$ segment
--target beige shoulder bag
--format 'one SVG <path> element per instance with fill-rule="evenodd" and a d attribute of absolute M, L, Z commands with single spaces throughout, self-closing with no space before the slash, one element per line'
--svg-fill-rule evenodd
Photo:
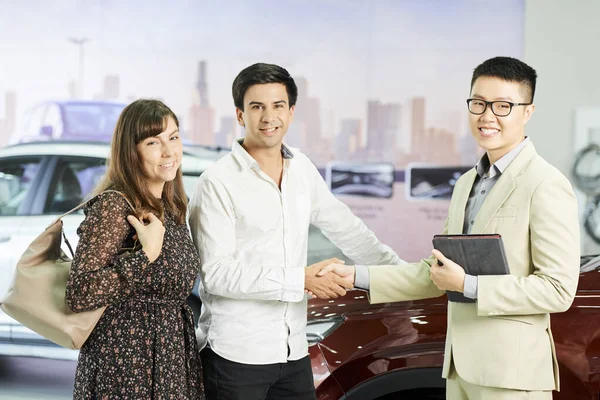
<path fill-rule="evenodd" d="M 11 284 L 5 297 L 1 302 L 0 306 L 5 313 L 36 333 L 63 347 L 74 349 L 79 349 L 91 333 L 106 307 L 86 312 L 75 313 L 70 310 L 66 302 L 66 286 L 72 260 L 61 250 L 61 240 L 63 237 L 73 257 L 73 251 L 64 233 L 62 218 L 86 205 L 92 198 L 67 212 L 58 218 L 30 244 L 17 263 Z M 121 194 L 133 210 L 135 209 L 120 191 L 108 190 L 102 193 L 113 192 Z"/>

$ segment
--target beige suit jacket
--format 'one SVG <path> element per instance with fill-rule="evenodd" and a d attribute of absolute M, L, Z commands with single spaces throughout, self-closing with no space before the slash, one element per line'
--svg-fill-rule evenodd
<path fill-rule="evenodd" d="M 471 233 L 497 233 L 502 234 L 511 274 L 502 276 L 479 276 L 478 281 L 478 298 L 476 303 L 448 303 L 448 324 L 443 375 L 447 379 L 452 361 L 460 378 L 477 385 L 524 390 L 559 390 L 558 368 L 550 325 L 550 313 L 566 311 L 572 303 L 578 282 L 580 249 L 577 203 L 570 183 L 559 171 L 537 154 L 531 142 L 517 156 L 500 177 L 484 202 L 476 217 Z M 370 266 L 370 299 L 372 303 L 402 301 L 441 296 L 445 294 L 434 286 L 429 277 L 429 269 L 434 259 L 428 258 L 416 263 L 398 266 Z M 473 169 L 463 175 L 456 183 L 443 233 L 456 234 L 462 233 L 466 204 L 477 173 Z"/>

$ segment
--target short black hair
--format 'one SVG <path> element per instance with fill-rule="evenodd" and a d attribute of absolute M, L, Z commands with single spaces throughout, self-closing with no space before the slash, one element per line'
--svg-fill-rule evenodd
<path fill-rule="evenodd" d="M 257 84 L 280 83 L 285 85 L 288 96 L 289 107 L 295 106 L 298 95 L 298 90 L 295 82 L 287 70 L 277 65 L 262 63 L 256 63 L 242 70 L 235 79 L 232 86 L 232 93 L 235 106 L 243 111 L 244 109 L 243 99 L 246 92 L 250 87 Z"/>
<path fill-rule="evenodd" d="M 526 101 L 533 102 L 536 87 L 537 73 L 533 68 L 521 61 L 515 58 L 509 57 L 495 57 L 485 61 L 474 69 L 471 84 L 471 91 L 476 80 L 480 77 L 492 77 L 499 78 L 506 81 L 512 82 L 516 82 L 522 85 L 524 89 L 524 96 Z"/>

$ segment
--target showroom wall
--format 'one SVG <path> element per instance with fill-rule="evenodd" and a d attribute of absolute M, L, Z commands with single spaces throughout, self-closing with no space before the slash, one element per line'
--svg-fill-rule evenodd
<path fill-rule="evenodd" d="M 530 121 L 527 132 L 534 141 L 538 152 L 573 181 L 571 170 L 575 157 L 575 151 L 577 147 L 575 127 L 575 109 L 583 107 L 600 107 L 600 25 L 597 20 L 600 10 L 600 1 L 596 0 L 525 0 L 524 60 L 538 70 L 538 85 L 535 102 L 537 107 L 535 117 Z M 593 241 L 582 226 L 582 254 L 600 254 L 600 245 Z M 586 204 L 591 198 L 576 189 L 582 217 L 586 209 Z M 595 111 L 592 115 L 600 115 L 600 111 Z M 596 126 L 600 126 L 600 119 L 598 117 Z"/>
<path fill-rule="evenodd" d="M 537 151 L 565 174 L 569 174 L 574 158 L 574 142 L 573 131 L 575 106 L 600 106 L 600 25 L 597 20 L 600 13 L 600 1 L 596 0 L 525 0 L 525 35 L 524 60 L 538 70 L 539 77 L 536 98 L 536 116 L 530 121 L 527 133 L 534 139 Z"/>

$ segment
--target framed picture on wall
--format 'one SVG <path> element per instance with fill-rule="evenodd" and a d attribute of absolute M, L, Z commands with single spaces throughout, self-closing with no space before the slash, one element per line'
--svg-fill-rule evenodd
<path fill-rule="evenodd" d="M 434 200 L 441 199 L 450 200 L 455 184 L 459 177 L 473 167 L 471 166 L 441 166 L 417 164 L 408 164 L 405 176 L 406 177 L 405 192 L 406 197 L 410 200 Z"/>
<path fill-rule="evenodd" d="M 326 168 L 326 181 L 333 194 L 338 195 L 352 195 L 366 197 L 372 197 L 391 198 L 393 194 L 394 174 L 394 165 L 385 163 L 368 163 L 364 164 L 358 163 L 330 162 Z"/>

